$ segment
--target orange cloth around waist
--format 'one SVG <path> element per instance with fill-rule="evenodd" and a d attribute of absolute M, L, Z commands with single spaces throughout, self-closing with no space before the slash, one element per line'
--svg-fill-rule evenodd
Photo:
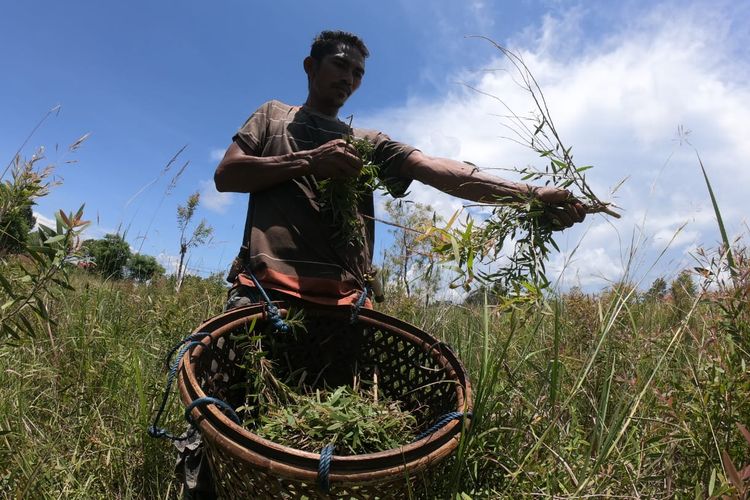
<path fill-rule="evenodd" d="M 324 305 L 354 305 L 360 297 L 362 291 L 345 282 L 327 279 L 289 276 L 266 268 L 254 275 L 263 288 L 277 291 L 313 303 Z M 242 285 L 254 288 L 255 284 L 248 275 L 242 273 L 237 276 L 236 282 Z M 372 303 L 368 297 L 362 307 L 372 309 Z"/>

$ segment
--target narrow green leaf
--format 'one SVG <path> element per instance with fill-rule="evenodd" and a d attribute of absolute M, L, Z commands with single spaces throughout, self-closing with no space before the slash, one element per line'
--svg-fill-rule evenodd
<path fill-rule="evenodd" d="M 715 196 L 708 177 L 703 163 L 699 155 L 696 150 L 697 156 L 706 184 L 714 210 L 722 239 L 725 248 L 727 253 L 727 261 L 729 265 L 729 269 L 732 279 L 736 284 L 737 276 L 737 270 L 731 249 L 731 246 L 728 237 L 718 205 L 718 202 Z"/>

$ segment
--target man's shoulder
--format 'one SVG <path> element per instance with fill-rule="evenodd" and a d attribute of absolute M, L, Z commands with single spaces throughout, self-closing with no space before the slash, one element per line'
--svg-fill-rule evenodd
<path fill-rule="evenodd" d="M 366 139 L 371 142 L 377 143 L 386 140 L 391 140 L 388 136 L 382 132 L 377 130 L 360 128 L 355 127 L 353 130 L 353 134 L 356 139 Z"/>
<path fill-rule="evenodd" d="M 272 115 L 286 115 L 296 110 L 299 106 L 293 106 L 285 103 L 275 99 L 267 101 L 261 105 L 259 109 L 264 110 L 267 114 Z"/>

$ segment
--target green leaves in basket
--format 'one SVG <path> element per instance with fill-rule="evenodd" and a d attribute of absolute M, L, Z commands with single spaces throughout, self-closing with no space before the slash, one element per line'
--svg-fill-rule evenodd
<path fill-rule="evenodd" d="M 283 380 L 278 379 L 274 360 L 278 356 L 268 354 L 267 349 L 275 353 L 279 348 L 273 346 L 275 333 L 262 332 L 253 321 L 242 333 L 231 335 L 244 352 L 238 363 L 244 374 L 244 380 L 233 388 L 243 388 L 245 392 L 245 403 L 236 409 L 246 427 L 261 436 L 274 442 L 305 451 L 317 452 L 328 444 L 335 444 L 337 454 L 357 454 L 384 451 L 410 443 L 416 438 L 417 419 L 410 413 L 401 409 L 399 403 L 384 399 L 378 390 L 377 378 L 370 383 L 354 377 L 352 386 L 343 386 L 330 390 L 311 390 L 302 385 L 306 375 L 294 370 Z M 305 331 L 303 310 L 295 312 L 290 309 L 286 319 L 292 328 L 291 336 L 303 335 Z"/>
<path fill-rule="evenodd" d="M 411 413 L 402 410 L 397 402 L 385 400 L 376 401 L 369 393 L 360 393 L 348 386 L 341 386 L 332 391 L 317 391 L 308 395 L 295 395 L 293 403 L 285 405 L 272 405 L 260 418 L 260 422 L 254 432 L 261 436 L 274 442 L 305 451 L 317 452 L 328 444 L 335 444 L 337 454 L 352 454 L 371 453 L 396 448 L 415 440 L 417 423 L 415 418 Z"/>

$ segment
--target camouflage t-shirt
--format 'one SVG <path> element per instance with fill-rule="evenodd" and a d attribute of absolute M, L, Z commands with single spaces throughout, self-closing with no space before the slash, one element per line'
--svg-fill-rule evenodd
<path fill-rule="evenodd" d="M 358 209 L 364 232 L 361 244 L 341 242 L 329 214 L 322 212 L 318 200 L 318 183 L 314 176 L 308 175 L 290 180 L 250 196 L 242 248 L 229 277 L 235 284 L 253 285 L 247 271 L 252 272 L 264 288 L 280 291 L 310 301 L 327 304 L 349 304 L 355 302 L 365 284 L 365 275 L 371 271 L 372 251 L 374 243 L 373 200 L 372 194 L 365 197 Z M 291 106 L 278 101 L 270 101 L 261 106 L 246 122 L 233 138 L 246 154 L 260 157 L 279 156 L 300 151 L 311 150 L 333 139 L 343 138 L 351 132 L 349 126 L 342 121 L 325 116 L 305 106 Z M 415 148 L 393 141 L 380 132 L 354 128 L 352 132 L 355 139 L 367 138 L 374 146 L 373 163 L 381 165 L 380 178 L 393 196 L 403 196 L 411 180 L 396 176 L 402 163 Z"/>

